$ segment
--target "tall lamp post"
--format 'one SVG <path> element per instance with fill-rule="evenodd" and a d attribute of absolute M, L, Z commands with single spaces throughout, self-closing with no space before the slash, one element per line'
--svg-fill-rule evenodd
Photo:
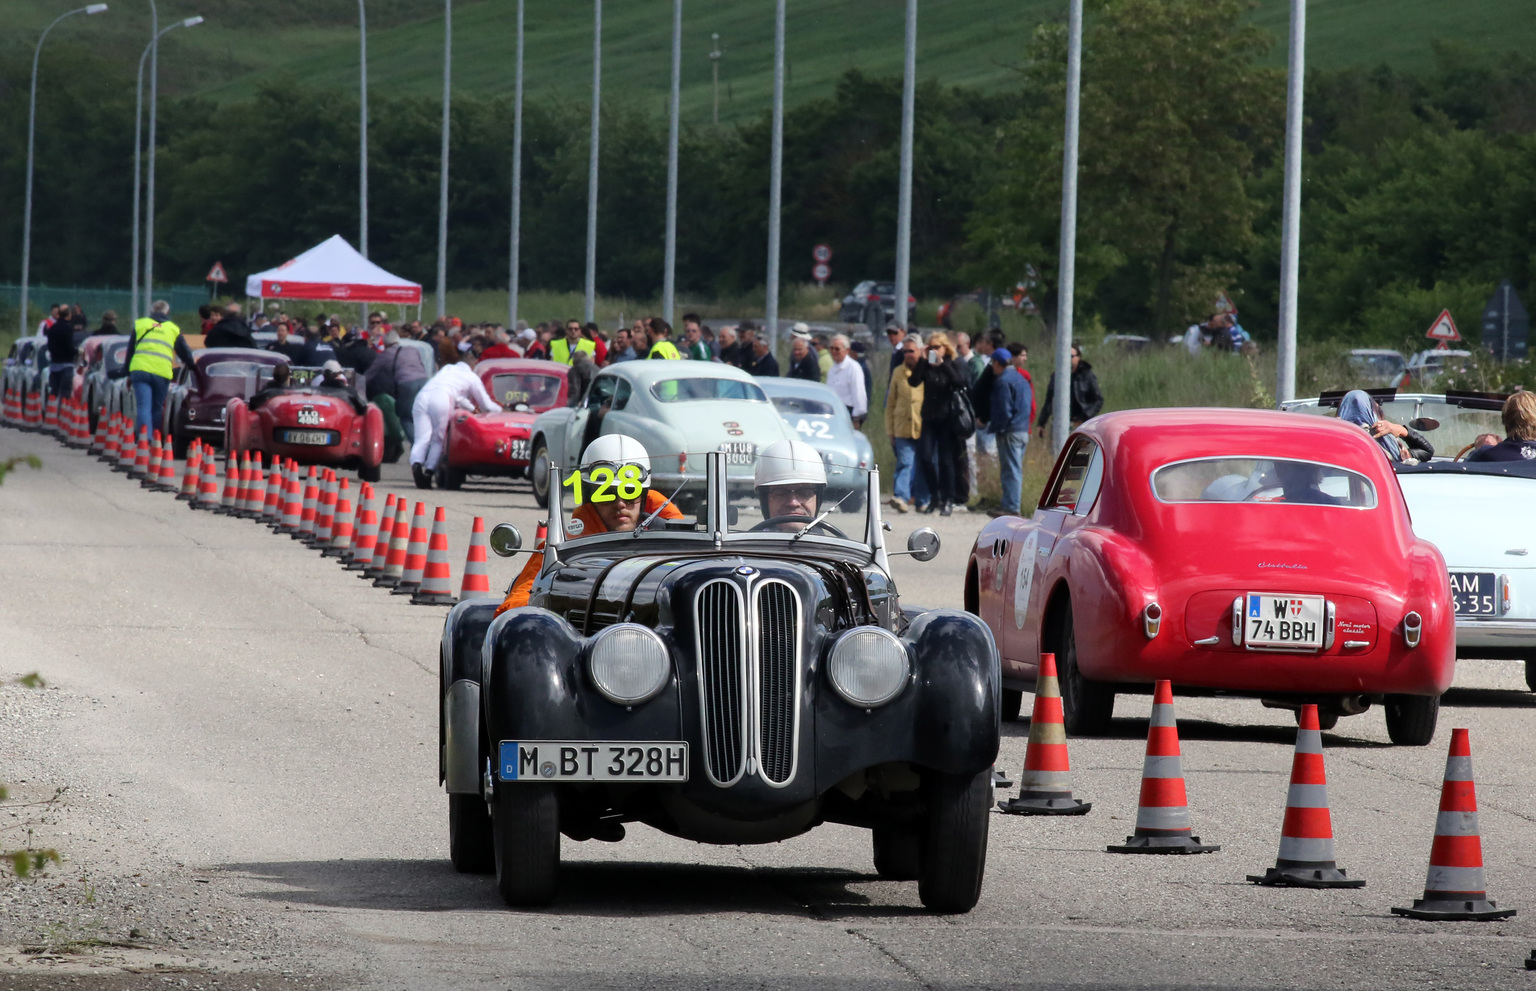
<path fill-rule="evenodd" d="M 584 322 L 593 322 L 595 314 L 595 270 L 596 258 L 600 99 L 602 0 L 594 0 L 593 65 L 592 100 L 590 137 L 585 285 L 584 290 Z"/>
<path fill-rule="evenodd" d="M 905 42 L 898 200 L 898 224 L 896 250 L 896 323 L 904 329 L 909 329 L 906 301 L 909 297 L 910 277 L 911 219 L 915 85 L 915 63 L 917 20 L 917 0 L 906 0 Z M 878 333 L 881 328 L 870 328 L 871 332 Z"/>
<path fill-rule="evenodd" d="M 677 208 L 681 49 L 682 0 L 674 0 L 673 21 L 669 133 L 665 231 L 663 296 L 663 319 L 670 325 L 674 322 Z"/>
<path fill-rule="evenodd" d="M 712 49 L 709 55 L 711 61 L 713 90 L 713 102 L 712 125 L 718 127 L 719 121 L 719 62 L 723 54 L 719 45 L 719 34 L 714 32 L 711 36 L 712 42 Z"/>
<path fill-rule="evenodd" d="M 1295 398 L 1295 365 L 1296 361 L 1301 171 L 1301 153 L 1304 70 L 1305 0 L 1291 0 L 1282 215 L 1282 237 L 1278 317 L 1277 373 L 1276 401 L 1284 402 Z"/>
<path fill-rule="evenodd" d="M 81 13 L 92 15 L 108 10 L 108 4 L 96 3 L 67 12 L 59 16 L 46 27 L 40 36 L 35 49 L 31 80 L 26 168 L 23 247 L 22 260 L 20 314 L 19 320 L 21 336 L 27 336 L 30 268 L 30 246 L 33 181 L 36 102 L 39 59 L 43 42 L 52 28 L 66 18 Z"/>
<path fill-rule="evenodd" d="M 785 47 L 785 14 L 786 0 L 775 0 L 775 46 L 774 50 L 770 161 L 770 174 L 765 319 L 771 347 L 776 349 L 778 338 L 778 321 L 783 124 Z"/>
<path fill-rule="evenodd" d="M 367 37 L 365 0 L 358 0 L 360 53 L 360 145 L 359 178 L 360 215 L 359 250 L 363 257 L 368 257 L 368 128 Z M 365 326 L 367 306 L 365 302 L 364 308 Z"/>
<path fill-rule="evenodd" d="M 445 22 L 440 166 L 440 188 L 436 301 L 438 319 L 446 317 L 446 284 L 448 213 L 449 153 L 451 76 L 452 0 L 445 0 Z"/>
<path fill-rule="evenodd" d="M 157 32 L 141 54 L 138 67 L 136 98 L 134 169 L 133 174 L 133 194 L 131 252 L 131 297 L 130 318 L 136 318 L 140 313 L 147 312 L 150 291 L 147 286 L 144 293 L 144 308 L 140 308 L 140 292 L 139 267 L 141 220 L 141 138 L 140 134 L 142 114 L 144 66 L 152 51 L 156 48 L 160 37 L 178 27 L 192 27 L 203 22 L 202 16 L 195 16 L 171 25 Z"/>
<path fill-rule="evenodd" d="M 520 221 L 524 48 L 524 0 L 517 0 L 514 114 L 509 263 L 508 331 L 515 336 L 517 332 L 520 255 Z"/>
<path fill-rule="evenodd" d="M 1082 0 L 1070 0 L 1061 217 L 1059 252 L 1059 283 L 1058 316 L 1055 340 L 1054 375 L 1057 386 L 1053 394 L 1051 450 L 1056 453 L 1063 447 L 1070 432 L 1071 351 L 1075 281 L 1075 257 L 1077 198 L 1083 7 Z"/>

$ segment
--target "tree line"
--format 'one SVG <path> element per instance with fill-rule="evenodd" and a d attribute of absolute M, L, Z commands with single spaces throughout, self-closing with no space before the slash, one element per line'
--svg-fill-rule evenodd
<path fill-rule="evenodd" d="M 1232 295 L 1250 332 L 1272 336 L 1277 292 L 1284 76 L 1263 60 L 1277 38 L 1245 24 L 1237 0 L 1094 0 L 1084 47 L 1078 285 L 1080 320 L 1122 332 L 1170 333 L 1205 315 L 1219 290 Z M 1380 67 L 1308 74 L 1300 316 L 1304 335 L 1397 343 L 1420 334 L 1443 305 L 1466 325 L 1501 277 L 1529 290 L 1536 216 L 1536 84 L 1531 59 L 1437 47 L 1419 75 Z M 268 86 L 243 104 L 161 98 L 157 193 L 157 273 L 164 282 L 198 282 L 216 258 L 236 277 L 276 264 L 333 233 L 357 233 L 357 106 L 355 94 L 313 90 L 296 79 Z M 1064 26 L 1048 22 L 1035 30 L 1017 89 L 986 94 L 927 81 L 917 88 L 912 281 L 915 293 L 931 298 L 986 285 L 1003 290 L 1034 270 L 1044 314 L 1054 315 L 1065 60 Z M 33 275 L 38 282 L 123 285 L 128 281 L 134 93 L 132 71 L 59 41 L 43 52 L 34 214 Z M 831 95 L 793 106 L 785 115 L 783 270 L 791 281 L 808 280 L 813 244 L 831 243 L 838 283 L 893 274 L 901 81 L 848 72 Z M 740 293 L 761 286 L 766 266 L 767 117 L 737 128 L 684 128 L 680 150 L 678 288 L 690 294 Z M 597 286 L 604 293 L 654 299 L 661 280 L 667 120 L 621 94 L 603 106 Z M 440 105 L 433 99 L 393 98 L 370 94 L 370 256 L 390 270 L 427 283 L 435 270 Z M 583 283 L 588 109 L 545 99 L 524 107 L 522 286 L 567 291 Z M 454 288 L 504 288 L 507 276 L 512 107 L 506 99 L 456 96 L 452 105 L 449 276 Z M 0 273 L 19 273 L 29 51 L 12 44 L 0 55 Z"/>

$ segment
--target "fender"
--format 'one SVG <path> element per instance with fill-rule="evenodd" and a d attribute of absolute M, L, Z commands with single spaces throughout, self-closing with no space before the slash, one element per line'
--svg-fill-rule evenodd
<path fill-rule="evenodd" d="M 455 605 L 446 618 L 440 649 L 440 780 L 451 794 L 480 794 L 480 771 L 483 751 L 480 731 L 481 683 L 486 634 L 499 604 L 493 599 L 470 599 Z"/>
<path fill-rule="evenodd" d="M 993 764 L 999 750 L 1001 682 L 999 655 L 991 631 L 978 617 L 951 608 L 926 611 L 909 627 L 908 633 L 916 683 L 923 687 L 913 723 L 917 762 L 949 774 L 975 773 Z"/>
<path fill-rule="evenodd" d="M 1151 576 L 1156 573 L 1149 558 L 1134 542 L 1110 530 L 1086 525 L 1063 537 L 1058 546 L 1068 562 L 1069 586 L 1078 646 L 1078 661 L 1085 675 L 1111 681 L 1124 669 L 1133 667 L 1133 657 L 1116 656 L 1116 651 L 1123 653 L 1127 642 L 1144 642 L 1140 629 L 1140 614 L 1147 604 L 1158 600 L 1158 589 Z"/>
<path fill-rule="evenodd" d="M 361 448 L 359 455 L 362 464 L 370 468 L 379 466 L 383 461 L 384 427 L 381 410 L 375 404 L 369 403 L 361 421 Z"/>
<path fill-rule="evenodd" d="M 225 450 L 233 454 L 246 450 L 250 445 L 250 427 L 249 420 L 251 416 L 245 401 L 239 398 L 233 398 L 227 402 L 225 412 Z"/>

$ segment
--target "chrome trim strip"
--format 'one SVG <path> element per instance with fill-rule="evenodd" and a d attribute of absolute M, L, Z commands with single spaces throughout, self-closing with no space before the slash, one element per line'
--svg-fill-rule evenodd
<path fill-rule="evenodd" d="M 1322 650 L 1326 651 L 1332 648 L 1335 640 L 1336 628 L 1336 608 L 1332 600 L 1325 599 L 1324 628 L 1324 636 Z"/>
<path fill-rule="evenodd" d="M 705 773 L 710 782 L 720 787 L 728 787 L 741 779 L 745 771 L 750 744 L 750 686 L 746 683 L 747 659 L 749 655 L 749 622 L 743 590 L 736 582 L 726 578 L 715 578 L 702 584 L 694 597 L 695 665 L 698 685 Z M 717 636 L 723 625 L 724 615 L 713 615 L 707 623 L 704 614 L 704 600 L 713 586 L 722 586 L 728 589 L 734 605 L 738 636 L 733 652 L 723 658 L 724 666 L 735 669 L 716 673 L 735 678 L 738 703 L 735 725 L 716 726 L 712 718 L 710 682 L 705 671 L 723 662 L 717 655 L 719 644 L 704 642 L 706 634 Z M 738 748 L 734 773 L 724 780 L 714 773 L 717 755 L 722 765 L 731 758 L 714 753 L 713 742 L 717 734 L 721 740 L 736 736 Z"/>
<path fill-rule="evenodd" d="M 798 768 L 798 750 L 803 681 L 801 661 L 802 651 L 802 600 L 797 590 L 789 583 L 776 579 L 755 582 L 751 587 L 750 634 L 751 650 L 750 654 L 752 699 L 751 712 L 752 718 L 750 740 L 752 763 L 761 779 L 770 787 L 781 788 L 793 782 Z M 790 762 L 787 773 L 782 780 L 772 779 L 764 762 L 763 734 L 765 729 L 763 714 L 764 660 L 762 654 L 762 638 L 770 632 L 764 621 L 761 600 L 765 591 L 775 587 L 787 590 L 791 599 L 790 656 L 790 676 L 793 687 L 789 731 Z"/>

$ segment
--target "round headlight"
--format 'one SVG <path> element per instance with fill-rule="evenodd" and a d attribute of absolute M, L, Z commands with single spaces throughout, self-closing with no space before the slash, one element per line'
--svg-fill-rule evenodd
<path fill-rule="evenodd" d="M 867 627 L 849 632 L 840 638 L 833 648 L 828 667 L 829 678 L 834 689 L 846 700 L 855 705 L 867 708 L 885 704 L 899 694 L 910 676 L 910 664 L 906 648 L 895 635 L 881 628 Z"/>
<path fill-rule="evenodd" d="M 645 627 L 634 624 L 619 624 L 603 630 L 594 637 L 589 650 L 589 672 L 595 686 L 609 700 L 622 705 L 634 705 L 650 699 L 664 687 L 670 675 L 670 660 L 666 646 L 657 634 Z"/>

